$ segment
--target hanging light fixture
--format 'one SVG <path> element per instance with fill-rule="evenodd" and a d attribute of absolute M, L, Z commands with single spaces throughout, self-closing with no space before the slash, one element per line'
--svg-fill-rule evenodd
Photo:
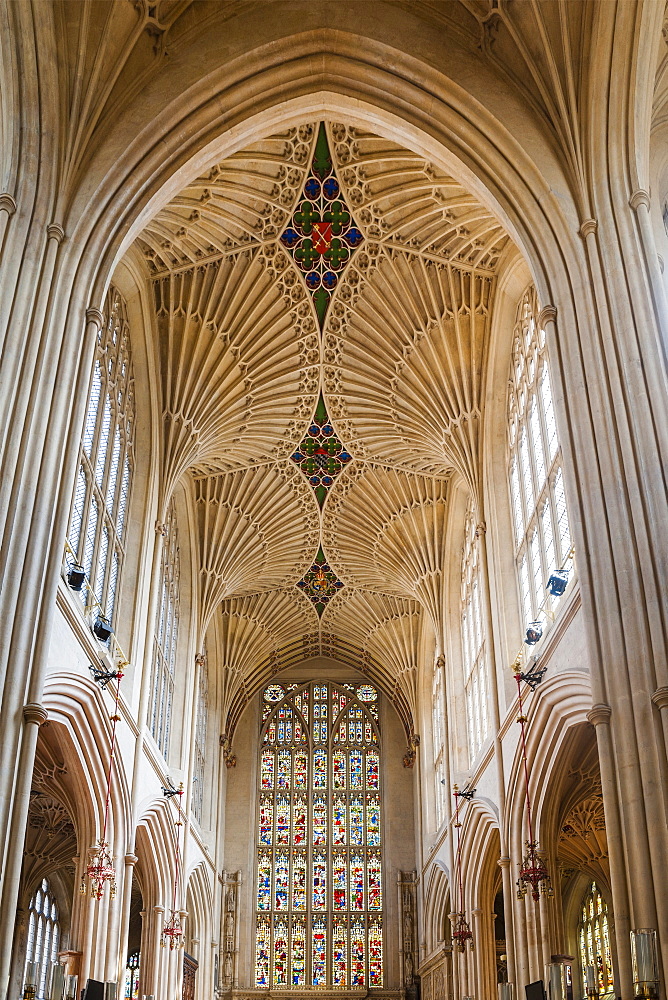
<path fill-rule="evenodd" d="M 525 644 L 530 646 L 536 644 L 541 639 L 543 632 L 543 624 L 539 619 L 530 623 L 526 630 L 525 637 Z"/>
<path fill-rule="evenodd" d="M 184 946 L 180 912 L 177 908 L 177 897 L 180 878 L 181 866 L 180 841 L 180 830 L 183 825 L 183 815 L 181 805 L 183 790 L 183 784 L 181 783 L 178 790 L 177 809 L 177 819 L 175 823 L 175 873 L 173 889 L 172 905 L 169 916 L 163 928 L 161 946 L 166 948 L 167 944 L 171 951 Z"/>
<path fill-rule="evenodd" d="M 455 945 L 461 953 L 465 952 L 467 942 L 472 951 L 474 947 L 472 931 L 465 917 L 463 894 L 463 884 L 461 866 L 461 844 L 460 835 L 461 823 L 459 819 L 459 801 L 461 793 L 456 783 L 453 790 L 455 801 L 455 828 L 457 832 L 457 849 L 456 856 L 457 882 L 459 898 L 459 911 L 456 915 L 452 936 Z"/>
<path fill-rule="evenodd" d="M 522 689 L 522 673 L 516 673 L 515 678 L 518 690 L 519 714 L 518 719 L 521 729 L 522 758 L 525 783 L 525 789 L 529 838 L 526 842 L 526 851 L 519 869 L 517 883 L 517 898 L 522 899 L 530 887 L 533 900 L 538 901 L 542 890 L 549 899 L 553 896 L 553 891 L 549 872 L 543 859 L 538 849 L 538 842 L 534 839 L 531 798 L 530 794 L 526 742 L 526 717 L 523 710 Z"/>
<path fill-rule="evenodd" d="M 80 889 L 81 894 L 84 895 L 88 892 L 87 879 L 90 883 L 90 896 L 98 901 L 103 897 L 105 886 L 109 884 L 110 898 L 114 898 L 116 891 L 116 871 L 107 840 L 107 834 L 110 806 L 113 765 L 117 742 L 116 737 L 117 725 L 120 720 L 118 712 L 121 679 L 124 675 L 122 667 L 124 664 L 118 667 L 115 675 L 116 679 L 116 685 L 114 713 L 111 717 L 112 727 L 109 762 L 107 773 L 107 782 L 103 826 L 101 837 L 96 843 L 92 850 L 88 864 L 83 874 Z"/>

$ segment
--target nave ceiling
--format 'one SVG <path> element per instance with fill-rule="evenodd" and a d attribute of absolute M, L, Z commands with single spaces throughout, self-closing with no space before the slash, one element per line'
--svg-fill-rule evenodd
<path fill-rule="evenodd" d="M 474 495 L 479 486 L 482 375 L 499 259 L 512 248 L 501 225 L 457 182 L 419 156 L 383 138 L 340 123 L 310 122 L 267 138 L 215 165 L 171 200 L 136 240 L 151 275 L 157 320 L 163 400 L 163 508 L 184 474 L 194 479 L 200 575 L 200 639 L 214 616 L 218 615 L 227 729 L 231 733 L 248 698 L 273 674 L 312 657 L 328 656 L 362 670 L 393 698 L 411 740 L 418 653 L 426 620 L 440 644 L 443 638 L 446 521 L 453 482 L 462 481 Z M 313 249 L 320 238 L 328 256 Z"/>

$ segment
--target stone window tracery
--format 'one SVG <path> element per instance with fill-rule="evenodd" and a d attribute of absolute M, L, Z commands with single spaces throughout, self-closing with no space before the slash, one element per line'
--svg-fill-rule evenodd
<path fill-rule="evenodd" d="M 101 614 L 113 623 L 117 594 L 125 553 L 126 518 L 133 474 L 134 392 L 127 307 L 119 291 L 111 285 L 104 304 L 105 322 L 99 332 L 85 424 L 82 437 L 79 468 L 76 481 L 68 538 L 72 560 L 83 566 L 88 583 L 80 592 L 88 607 L 98 604 Z"/>
<path fill-rule="evenodd" d="M 383 986 L 382 876 L 380 754 L 377 692 L 373 686 L 311 682 L 286 686 L 274 683 L 264 689 L 260 765 L 256 901 L 255 987 L 263 988 L 298 989 L 311 986 L 359 989 Z"/>
<path fill-rule="evenodd" d="M 482 593 L 480 574 L 478 541 L 472 501 L 467 510 L 465 526 L 465 538 L 462 562 L 461 585 L 461 631 L 469 753 L 471 762 L 477 757 L 489 734 L 486 650 L 486 640 L 482 614 Z"/>
<path fill-rule="evenodd" d="M 591 966 L 594 970 L 595 984 L 599 996 L 614 992 L 613 971 L 607 906 L 596 883 L 592 882 L 589 886 L 582 901 L 578 934 L 583 991 L 586 995 L 587 977 L 587 968 Z"/>
<path fill-rule="evenodd" d="M 165 524 L 166 536 L 163 546 L 158 608 L 156 618 L 153 647 L 152 682 L 151 689 L 152 693 L 149 711 L 149 723 L 152 735 L 165 757 L 168 750 L 174 690 L 176 652 L 179 628 L 179 607 L 180 561 L 175 506 L 171 501 Z"/>
<path fill-rule="evenodd" d="M 37 987 L 36 997 L 40 1000 L 45 999 L 49 980 L 49 973 L 52 965 L 57 962 L 60 937 L 60 929 L 57 905 L 47 880 L 43 879 L 31 900 L 29 906 L 29 921 L 24 982 L 32 981 Z M 31 962 L 35 967 L 33 975 L 28 977 Z"/>
<path fill-rule="evenodd" d="M 545 586 L 552 572 L 563 565 L 571 549 L 571 542 L 561 462 L 561 453 L 558 441 L 544 331 L 538 324 L 539 308 L 535 289 L 531 286 L 524 294 L 518 308 L 514 339 L 508 419 L 509 447 L 509 471 L 515 547 L 523 620 L 527 623 L 534 619 L 545 596 Z"/>

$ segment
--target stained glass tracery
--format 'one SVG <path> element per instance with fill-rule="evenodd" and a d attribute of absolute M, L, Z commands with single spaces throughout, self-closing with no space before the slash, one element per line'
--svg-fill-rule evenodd
<path fill-rule="evenodd" d="M 322 395 L 319 400 L 313 420 L 297 450 L 290 457 L 302 471 L 313 488 L 319 505 L 322 509 L 327 494 L 335 479 L 352 458 L 339 439 L 328 417 Z"/>
<path fill-rule="evenodd" d="M 265 688 L 263 714 L 260 759 L 260 792 L 258 809 L 255 986 L 261 988 L 334 987 L 344 989 L 382 986 L 382 889 L 380 752 L 376 690 L 370 685 L 308 684 L 282 688 L 282 698 L 276 699 L 278 684 Z"/>
<path fill-rule="evenodd" d="M 301 272 L 312 297 L 321 330 L 323 326 L 330 298 L 348 261 L 363 241 L 363 234 L 356 225 L 351 212 L 345 201 L 334 170 L 324 123 L 320 123 L 309 174 L 291 220 L 281 236 L 281 242 L 290 254 Z"/>
<path fill-rule="evenodd" d="M 607 908 L 596 882 L 592 882 L 589 887 L 581 905 L 581 914 L 579 926 L 579 941 L 583 994 L 587 984 L 587 968 L 590 966 L 594 968 L 596 986 L 599 996 L 612 992 L 614 988 L 612 958 Z"/>

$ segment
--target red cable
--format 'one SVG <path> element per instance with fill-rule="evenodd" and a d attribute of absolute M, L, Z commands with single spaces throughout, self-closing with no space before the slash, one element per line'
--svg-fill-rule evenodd
<path fill-rule="evenodd" d="M 529 838 L 530 843 L 533 843 L 533 834 L 531 804 L 529 785 L 525 728 L 525 720 L 523 708 L 521 685 L 521 675 L 516 673 L 515 677 L 517 684 L 520 715 L 518 720 L 521 726 L 521 733 L 523 760 L 523 766 L 524 770 L 528 820 Z"/>
<path fill-rule="evenodd" d="M 110 796 L 112 772 L 116 741 L 116 729 L 119 718 L 118 711 L 120 692 L 120 685 L 123 675 L 120 669 L 117 673 L 117 686 L 116 690 L 114 714 L 112 717 L 112 734 L 110 748 L 110 755 L 108 772 L 107 777 L 107 786 L 103 827 L 101 840 L 106 843 L 106 834 L 108 823 L 110 804 Z"/>

